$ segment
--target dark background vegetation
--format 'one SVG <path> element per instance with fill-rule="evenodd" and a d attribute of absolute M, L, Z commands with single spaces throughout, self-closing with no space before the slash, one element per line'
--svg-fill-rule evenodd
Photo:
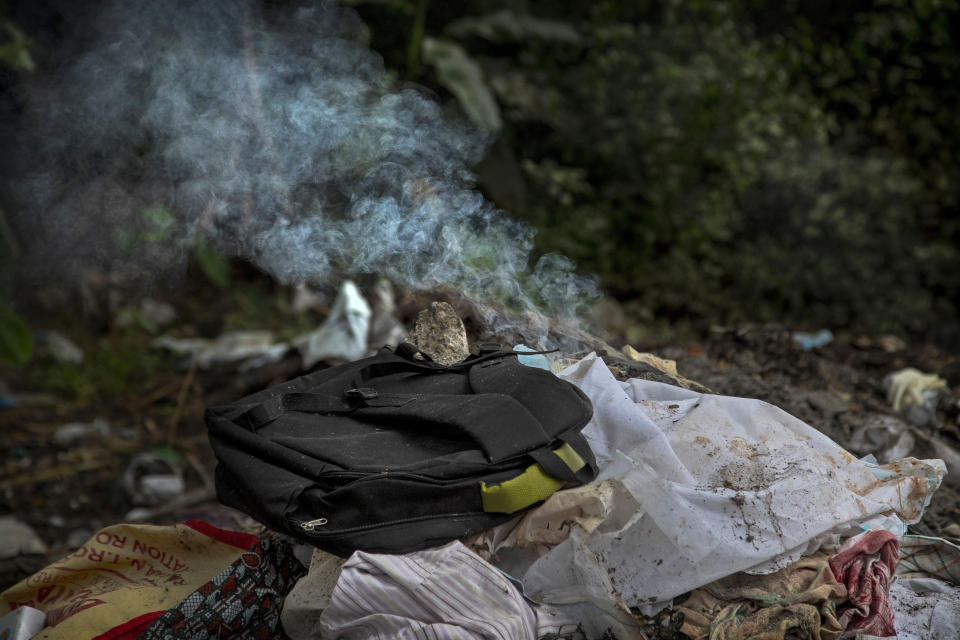
<path fill-rule="evenodd" d="M 714 0 L 529 1 L 349 0 L 369 27 L 370 43 L 401 82 L 412 82 L 434 92 L 453 117 L 469 118 L 490 132 L 492 144 L 477 170 L 482 191 L 499 206 L 538 228 L 538 251 L 560 251 L 577 261 L 582 271 L 597 273 L 605 290 L 624 306 L 626 340 L 661 339 L 677 331 L 698 332 L 714 324 L 778 321 L 792 326 L 872 333 L 889 332 L 954 347 L 960 342 L 960 107 L 960 4 L 955 0 L 800 1 Z M 41 70 L 50 48 L 85 24 L 72 18 L 76 3 L 7 3 L 0 21 L 0 117 L 16 120 L 18 78 Z M 8 227 L 1 227 L 4 271 L 16 261 Z M 16 287 L 4 276 L 7 298 Z"/>
<path fill-rule="evenodd" d="M 891 331 L 957 343 L 960 275 L 958 198 L 960 179 L 960 7 L 951 0 L 795 1 L 489 2 L 429 3 L 423 33 L 458 48 L 482 70 L 482 85 L 494 98 L 503 124 L 480 172 L 482 188 L 495 202 L 538 227 L 540 249 L 561 251 L 600 276 L 606 290 L 622 302 L 637 324 L 664 325 L 770 321 L 872 332 Z M 443 77 L 441 65 L 417 63 L 408 46 L 417 28 L 402 33 L 396 25 L 415 23 L 418 4 L 401 1 L 357 4 L 387 65 L 451 98 L 457 85 Z"/>

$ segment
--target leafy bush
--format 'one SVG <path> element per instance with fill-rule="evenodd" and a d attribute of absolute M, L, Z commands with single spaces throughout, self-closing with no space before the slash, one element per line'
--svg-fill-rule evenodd
<path fill-rule="evenodd" d="M 608 290 L 626 303 L 638 320 L 694 323 L 777 320 L 803 324 L 958 339 L 960 221 L 955 214 L 960 166 L 955 111 L 960 56 L 951 43 L 960 15 L 955 0 L 890 0 L 839 6 L 816 2 L 772 9 L 751 0 L 720 2 L 670 0 L 663 2 L 540 3 L 521 16 L 487 2 L 468 4 L 480 14 L 468 18 L 440 15 L 432 24 L 478 62 L 505 121 L 495 152 L 498 164 L 512 166 L 522 179 L 514 189 L 513 212 L 535 223 L 541 250 L 563 252 L 600 277 Z M 495 197 L 501 190 L 505 169 L 487 173 L 481 165 L 481 178 Z M 463 102 L 464 93 L 449 85 L 450 70 L 432 80 Z"/>

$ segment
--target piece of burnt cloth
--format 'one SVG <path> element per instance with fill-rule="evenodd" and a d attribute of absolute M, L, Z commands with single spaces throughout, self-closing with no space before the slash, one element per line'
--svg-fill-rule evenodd
<path fill-rule="evenodd" d="M 164 613 L 140 636 L 138 640 L 207 640 L 211 638 L 242 638 L 254 640 L 270 640 L 274 638 L 286 638 L 279 626 L 280 615 L 284 599 L 296 582 L 306 571 L 287 542 L 271 536 L 264 536 L 230 566 L 175 606 Z"/>
<path fill-rule="evenodd" d="M 835 577 L 847 588 L 848 602 L 838 609 L 840 620 L 845 629 L 842 638 L 855 638 L 860 634 L 876 637 L 895 637 L 894 615 L 889 596 L 890 582 L 899 560 L 899 543 L 897 537 L 885 530 L 871 530 L 849 539 L 829 561 Z"/>
<path fill-rule="evenodd" d="M 837 581 L 829 565 L 827 554 L 820 553 L 806 557 L 779 571 L 766 575 L 734 574 L 697 589 L 682 603 L 674 608 L 685 616 L 681 631 L 694 640 L 782 640 L 786 638 L 810 640 L 836 640 L 843 630 L 837 614 L 837 604 L 846 601 L 846 588 Z"/>

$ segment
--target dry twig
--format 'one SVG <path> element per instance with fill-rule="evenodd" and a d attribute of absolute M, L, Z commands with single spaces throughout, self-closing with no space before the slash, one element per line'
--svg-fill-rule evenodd
<path fill-rule="evenodd" d="M 171 418 L 168 428 L 168 432 L 167 443 L 172 446 L 176 438 L 177 431 L 189 390 L 195 377 L 197 366 L 197 361 L 195 357 L 191 362 L 190 366 L 184 379 L 178 395 L 176 408 Z"/>

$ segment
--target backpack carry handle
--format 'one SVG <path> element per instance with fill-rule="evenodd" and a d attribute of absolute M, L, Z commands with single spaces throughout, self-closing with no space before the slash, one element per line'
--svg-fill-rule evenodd
<path fill-rule="evenodd" d="M 251 408 L 237 418 L 237 422 L 254 431 L 275 420 L 287 412 L 292 411 L 325 415 L 349 414 L 359 409 L 369 407 L 401 407 L 415 400 L 417 396 L 396 394 L 380 394 L 376 390 L 361 387 L 346 390 L 341 397 L 305 392 L 290 392 L 278 395 Z"/>
<path fill-rule="evenodd" d="M 387 348 L 383 348 L 389 353 L 396 355 L 399 359 L 389 362 L 382 362 L 372 363 L 358 369 L 357 374 L 361 382 L 373 378 L 400 372 L 419 371 L 426 373 L 437 373 L 454 372 L 469 369 L 479 363 L 512 355 L 528 355 L 540 353 L 549 353 L 553 351 L 537 352 L 518 352 L 501 350 L 489 352 L 482 352 L 482 354 L 454 364 L 442 365 L 434 362 L 427 356 L 418 351 L 413 351 L 409 348 L 401 350 L 398 345 L 398 350 L 392 352 Z M 427 360 L 419 361 L 412 357 L 417 353 L 421 353 Z M 401 343 L 401 347 L 407 343 Z"/>
<path fill-rule="evenodd" d="M 490 352 L 475 358 L 451 365 L 440 365 L 431 361 L 417 361 L 412 357 L 417 351 L 405 343 L 401 343 L 395 352 L 386 347 L 380 352 L 399 356 L 397 360 L 367 364 L 356 370 L 353 380 L 353 388 L 346 390 L 343 397 L 302 392 L 290 392 L 278 395 L 249 409 L 238 418 L 238 422 L 251 430 L 255 430 L 276 419 L 288 411 L 294 411 L 329 415 L 347 414 L 366 406 L 401 406 L 412 399 L 408 396 L 384 396 L 358 393 L 365 388 L 363 384 L 372 379 L 398 373 L 442 373 L 469 369 L 476 364 L 514 353 L 505 351 Z"/>

